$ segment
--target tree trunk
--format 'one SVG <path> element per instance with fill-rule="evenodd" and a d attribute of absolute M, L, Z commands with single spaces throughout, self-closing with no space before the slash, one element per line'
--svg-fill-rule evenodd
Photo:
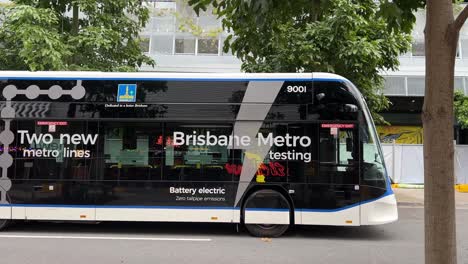
<path fill-rule="evenodd" d="M 72 7 L 72 31 L 71 31 L 73 36 L 74 36 L 78 35 L 79 27 L 79 8 L 77 4 L 75 2 Z"/>
<path fill-rule="evenodd" d="M 79 8 L 78 4 L 74 3 L 72 7 L 72 22 L 71 35 L 73 36 L 77 36 L 79 31 Z M 77 56 L 75 52 L 70 58 L 72 64 L 77 64 Z"/>
<path fill-rule="evenodd" d="M 426 61 L 426 84 L 422 118 L 424 130 L 424 174 L 425 188 L 424 192 L 425 202 L 425 264 L 453 264 L 457 263 L 456 246 L 455 207 L 454 190 L 454 170 L 453 119 L 454 69 L 456 50 L 458 39 L 458 30 L 453 30 L 453 9 L 451 0 L 428 0 L 425 35 Z"/>

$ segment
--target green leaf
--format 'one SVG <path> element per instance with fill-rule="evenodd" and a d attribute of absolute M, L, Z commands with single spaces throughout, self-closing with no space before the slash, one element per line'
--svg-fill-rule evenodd
<path fill-rule="evenodd" d="M 461 128 L 466 129 L 468 128 L 468 98 L 462 91 L 458 90 L 456 90 L 454 94 L 454 111 L 456 119 Z"/>
<path fill-rule="evenodd" d="M 3 14 L 5 22 L 0 26 L 0 52 L 3 56 L 0 60 L 0 69 L 19 70 L 81 70 L 116 71 L 124 69 L 135 70 L 144 63 L 150 65 L 154 65 L 154 61 L 141 52 L 139 44 L 139 34 L 149 18 L 149 10 L 138 0 L 63 0 L 59 1 L 37 0 L 14 0 L 14 5 L 6 8 Z M 69 15 L 74 4 L 78 5 L 80 13 L 78 34 L 72 34 L 73 19 Z"/>
<path fill-rule="evenodd" d="M 242 60 L 242 70 L 249 72 L 315 72 L 320 71 L 333 72 L 346 77 L 355 83 L 365 97 L 376 120 L 384 121 L 377 113 L 387 108 L 390 102 L 382 95 L 383 79 L 378 73 L 389 69 L 394 70 L 398 67 L 398 56 L 409 49 L 411 37 L 404 26 L 412 27 L 411 20 L 407 18 L 404 7 L 404 0 L 384 1 L 377 3 L 373 0 L 356 1 L 352 0 L 301 0 L 291 1 L 269 0 L 260 1 L 224 0 L 217 7 L 223 18 L 223 26 L 232 33 L 225 43 L 224 50 L 231 49 L 236 56 Z M 189 4 L 204 6 L 218 4 L 218 1 L 192 0 Z M 401 16 L 406 18 L 400 18 L 394 28 L 388 29 L 388 20 Z"/>

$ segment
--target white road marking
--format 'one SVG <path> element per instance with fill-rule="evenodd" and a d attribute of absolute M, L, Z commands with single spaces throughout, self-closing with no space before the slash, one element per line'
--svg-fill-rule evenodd
<path fill-rule="evenodd" d="M 71 239 L 94 240 L 123 240 L 146 241 L 180 241 L 203 242 L 209 242 L 213 239 L 205 238 L 176 238 L 154 237 L 121 237 L 99 236 L 53 236 L 33 235 L 35 236 L 27 235 L 0 235 L 0 238 L 15 238 L 48 239 Z"/>

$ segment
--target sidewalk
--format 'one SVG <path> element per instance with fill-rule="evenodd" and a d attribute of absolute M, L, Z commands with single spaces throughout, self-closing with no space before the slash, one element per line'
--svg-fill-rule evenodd
<path fill-rule="evenodd" d="M 412 189 L 394 188 L 393 190 L 397 199 L 398 205 L 409 206 L 424 206 L 424 189 Z M 468 193 L 464 193 L 455 191 L 455 196 L 456 204 L 457 208 L 468 208 Z"/>

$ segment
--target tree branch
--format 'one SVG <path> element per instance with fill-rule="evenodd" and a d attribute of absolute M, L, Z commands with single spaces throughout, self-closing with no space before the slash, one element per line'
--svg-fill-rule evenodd
<path fill-rule="evenodd" d="M 468 17 L 468 4 L 467 7 L 466 5 L 460 14 L 459 14 L 453 24 L 454 25 L 454 29 L 458 32 L 459 32 L 466 21 Z"/>
<path fill-rule="evenodd" d="M 79 8 L 77 4 L 73 4 L 72 11 L 73 12 L 72 17 L 72 31 L 71 31 L 74 36 L 78 35 L 79 27 Z"/>

